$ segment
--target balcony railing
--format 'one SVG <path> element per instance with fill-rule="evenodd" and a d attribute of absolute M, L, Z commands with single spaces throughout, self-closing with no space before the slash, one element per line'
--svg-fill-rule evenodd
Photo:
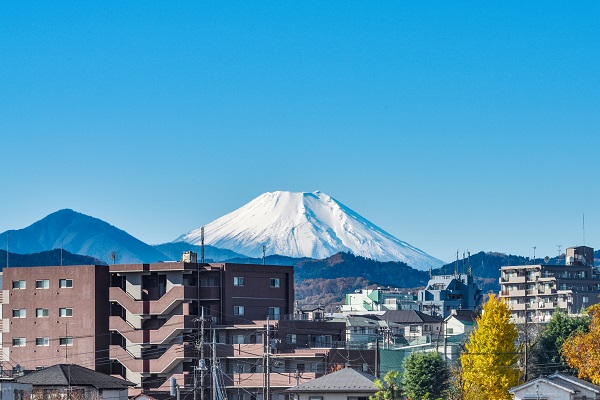
<path fill-rule="evenodd" d="M 109 330 L 117 331 L 125 338 L 132 343 L 144 343 L 161 344 L 179 335 L 186 329 L 191 329 L 195 327 L 194 316 L 175 315 L 168 319 L 162 327 L 153 330 L 147 329 L 136 329 L 122 318 L 118 316 L 113 316 L 109 317 Z"/>
<path fill-rule="evenodd" d="M 109 348 L 109 359 L 118 361 L 129 370 L 134 372 L 153 373 L 159 374 L 162 373 L 167 373 L 175 366 L 186 359 L 190 360 L 197 354 L 191 348 L 187 348 L 182 344 L 170 346 L 159 358 L 154 359 L 136 358 L 132 354 L 122 347 L 117 345 L 111 345 Z"/>
<path fill-rule="evenodd" d="M 127 293 L 118 287 L 109 287 L 109 301 L 118 303 L 124 308 L 134 314 L 141 315 L 149 315 L 147 314 L 157 315 L 164 314 L 169 312 L 184 300 L 188 299 L 192 300 L 197 298 L 197 288 L 193 287 L 176 286 L 172 288 L 159 299 L 152 301 L 137 300 Z"/>

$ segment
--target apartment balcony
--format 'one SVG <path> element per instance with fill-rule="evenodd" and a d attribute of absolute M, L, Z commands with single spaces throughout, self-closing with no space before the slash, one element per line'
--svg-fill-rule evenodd
<path fill-rule="evenodd" d="M 501 296 L 504 297 L 523 297 L 526 295 L 526 291 L 524 290 L 505 290 L 503 289 L 501 293 Z"/>
<path fill-rule="evenodd" d="M 185 300 L 196 300 L 198 293 L 197 288 L 193 287 L 176 286 L 164 294 L 160 299 L 151 301 L 134 299 L 130 294 L 118 287 L 109 287 L 109 301 L 118 303 L 124 308 L 134 314 L 141 315 L 156 315 L 167 314 Z"/>
<path fill-rule="evenodd" d="M 514 311 L 526 310 L 526 304 L 514 304 L 510 305 L 509 303 L 509 308 Z"/>
<path fill-rule="evenodd" d="M 195 316 L 175 315 L 168 319 L 163 326 L 158 329 L 153 330 L 145 329 L 136 329 L 130 324 L 122 318 L 118 316 L 113 316 L 109 317 L 109 330 L 115 331 L 119 332 L 122 336 L 130 342 L 135 344 L 140 343 L 162 344 L 179 335 L 186 329 L 192 329 L 196 327 L 194 320 Z"/>
<path fill-rule="evenodd" d="M 186 349 L 184 344 L 178 344 L 172 346 L 159 357 L 155 359 L 139 358 L 134 357 L 131 353 L 122 347 L 117 345 L 111 345 L 109 348 L 109 358 L 119 362 L 130 371 L 141 373 L 156 374 L 161 374 L 168 373 L 178 364 L 184 361 L 191 361 L 197 352 L 190 348 Z"/>
<path fill-rule="evenodd" d="M 260 388 L 264 386 L 264 380 L 265 374 L 262 372 L 258 372 L 254 373 L 238 373 L 225 375 L 224 380 L 226 388 L 230 389 L 241 388 Z M 273 388 L 279 387 L 280 388 L 292 387 L 309 381 L 316 378 L 317 374 L 314 372 L 303 372 L 297 377 L 295 372 L 274 372 L 270 374 L 270 386 Z"/>
<path fill-rule="evenodd" d="M 217 357 L 222 358 L 263 358 L 265 348 L 263 344 L 217 344 Z M 288 352 L 274 350 L 271 355 L 274 358 L 312 358 L 325 356 L 329 349 L 298 348 Z"/>
<path fill-rule="evenodd" d="M 525 276 L 518 276 L 514 277 L 501 277 L 500 279 L 500 283 L 525 283 Z"/>

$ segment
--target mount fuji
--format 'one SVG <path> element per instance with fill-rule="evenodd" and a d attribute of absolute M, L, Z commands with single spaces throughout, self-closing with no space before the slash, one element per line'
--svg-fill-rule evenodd
<path fill-rule="evenodd" d="M 444 262 L 403 241 L 396 238 L 327 194 L 317 191 L 311 193 L 278 191 L 265 193 L 238 209 L 205 225 L 205 243 L 221 248 L 230 250 L 253 257 L 260 257 L 262 253 L 262 246 L 266 246 L 267 253 L 295 257 L 325 258 L 342 251 L 381 261 L 401 261 L 415 268 L 423 270 L 442 266 Z M 185 242 L 193 244 L 201 244 L 201 228 L 197 228 L 177 238 L 174 242 Z"/>

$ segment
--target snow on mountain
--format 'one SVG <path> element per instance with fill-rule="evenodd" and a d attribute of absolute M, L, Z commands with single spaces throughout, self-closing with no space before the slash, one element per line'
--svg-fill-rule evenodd
<path fill-rule="evenodd" d="M 333 198 L 319 191 L 311 193 L 278 191 L 263 194 L 242 207 L 210 223 L 205 226 L 205 243 L 221 248 L 227 249 L 253 257 L 262 256 L 262 245 L 266 246 L 268 254 L 278 254 L 293 257 L 325 258 L 342 251 L 381 261 L 401 261 L 417 269 L 439 268 L 444 263 L 413 246 L 396 238 Z M 183 241 L 193 244 L 200 244 L 200 227 L 181 236 L 174 241 Z"/>

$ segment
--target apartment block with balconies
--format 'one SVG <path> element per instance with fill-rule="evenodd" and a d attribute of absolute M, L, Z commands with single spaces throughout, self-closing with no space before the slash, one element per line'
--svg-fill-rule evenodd
<path fill-rule="evenodd" d="M 553 265 L 539 264 L 501 267 L 500 287 L 501 286 L 500 296 L 511 308 L 513 321 L 518 323 L 529 322 L 548 322 L 556 308 L 560 309 L 570 314 L 578 314 L 583 309 L 593 304 L 600 302 L 600 276 L 594 270 L 593 248 L 584 246 L 567 248 L 566 253 L 566 265 Z"/>
<path fill-rule="evenodd" d="M 110 265 L 110 286 L 109 290 L 110 310 L 110 350 L 111 372 L 127 378 L 145 390 L 168 390 L 170 378 L 174 376 L 181 387 L 188 388 L 193 386 L 193 375 L 198 355 L 196 343 L 199 339 L 200 318 L 204 319 L 205 341 L 209 343 L 212 327 L 218 337 L 227 325 L 249 323 L 255 320 L 277 320 L 281 314 L 289 314 L 293 303 L 293 267 L 221 263 L 203 264 L 190 259 L 190 262 L 165 262 L 148 264 Z"/>

